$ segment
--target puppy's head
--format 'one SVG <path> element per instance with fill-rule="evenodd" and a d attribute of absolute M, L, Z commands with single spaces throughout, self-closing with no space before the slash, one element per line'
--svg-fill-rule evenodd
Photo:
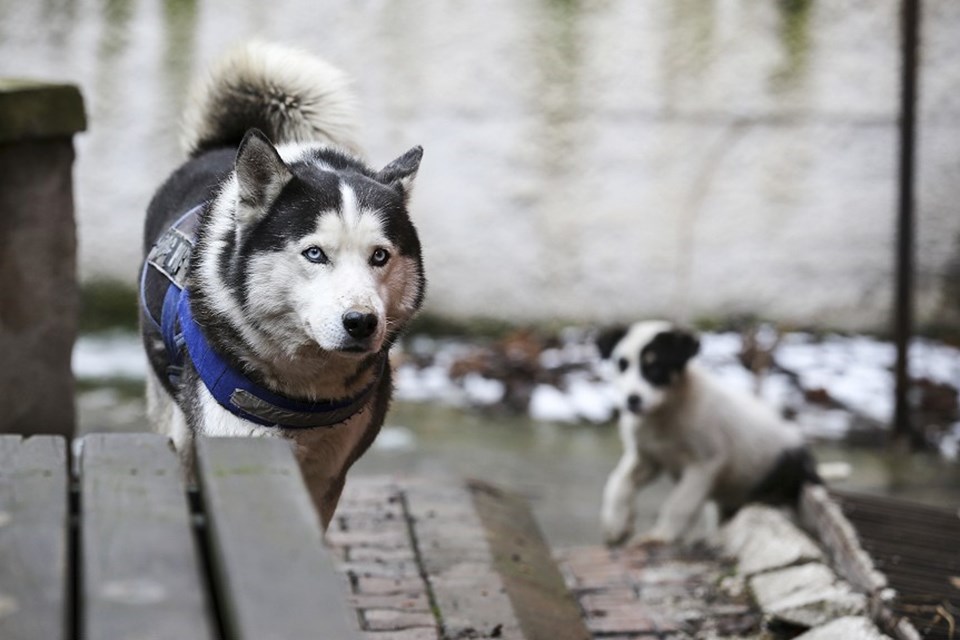
<path fill-rule="evenodd" d="M 612 361 L 614 366 L 614 381 L 623 410 L 639 415 L 654 411 L 663 404 L 684 373 L 688 362 L 699 351 L 699 340 L 691 333 L 662 321 L 645 321 L 626 327 L 613 328 L 601 332 L 597 339 L 597 345 L 603 357 Z"/>

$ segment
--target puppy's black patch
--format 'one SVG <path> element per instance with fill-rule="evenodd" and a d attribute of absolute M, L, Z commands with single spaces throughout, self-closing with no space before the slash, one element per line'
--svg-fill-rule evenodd
<path fill-rule="evenodd" d="M 699 350 L 699 341 L 690 333 L 680 330 L 672 330 L 659 333 L 645 346 L 641 349 L 639 357 L 641 375 L 654 386 L 667 386 L 683 371 L 687 363 Z"/>
<path fill-rule="evenodd" d="M 602 358 L 607 359 L 610 357 L 617 344 L 621 341 L 628 331 L 628 328 L 623 326 L 614 326 L 602 330 L 596 337 L 595 342 Z"/>
<path fill-rule="evenodd" d="M 798 501 L 801 489 L 805 483 L 823 484 L 817 472 L 815 459 L 806 448 L 799 447 L 783 451 L 779 456 L 773 467 L 755 487 L 749 494 L 748 501 L 753 502 L 761 502 L 774 505 L 785 504 L 795 505 Z"/>

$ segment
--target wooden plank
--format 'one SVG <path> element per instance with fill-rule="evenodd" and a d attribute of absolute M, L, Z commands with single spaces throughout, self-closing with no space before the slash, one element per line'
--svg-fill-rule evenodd
<path fill-rule="evenodd" d="M 500 575 L 517 617 L 524 637 L 529 640 L 590 640 L 591 634 L 581 616 L 579 605 L 567 588 L 561 573 L 526 501 L 519 497 L 474 479 L 468 483 L 476 510 L 485 532 L 491 550 L 494 567 Z"/>
<path fill-rule="evenodd" d="M 85 640 L 115 640 L 119 638 L 140 638 L 181 640 L 214 638 L 210 604 L 205 593 L 186 495 L 177 458 L 167 438 L 152 434 L 96 434 L 83 439 L 81 474 L 82 488 L 81 501 L 82 617 Z"/>
<path fill-rule="evenodd" d="M 7 640 L 58 640 L 66 638 L 70 627 L 68 590 L 70 578 L 67 567 L 69 528 L 68 493 L 65 440 L 58 436 L 34 436 L 24 440 L 20 436 L 0 435 L 0 638 Z"/>
<path fill-rule="evenodd" d="M 262 438 L 200 438 L 197 444 L 198 466 L 201 494 L 208 520 L 209 542 L 227 636 L 241 640 L 347 640 L 360 637 L 358 618 L 346 599 L 349 588 L 345 578 L 336 571 L 324 543 L 318 515 L 308 494 L 289 442 L 283 440 Z"/>

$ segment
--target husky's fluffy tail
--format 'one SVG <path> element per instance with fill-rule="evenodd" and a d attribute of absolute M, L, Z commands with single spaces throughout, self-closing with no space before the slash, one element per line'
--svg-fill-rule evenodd
<path fill-rule="evenodd" d="M 228 54 L 213 67 L 207 78 L 193 89 L 185 115 L 182 142 L 185 151 L 192 156 L 209 149 L 229 145 L 238 145 L 248 129 L 255 127 L 263 131 L 275 144 L 318 141 L 343 147 L 354 152 L 359 151 L 354 139 L 355 121 L 355 98 L 346 75 L 326 62 L 301 51 L 271 44 L 253 42 Z"/>

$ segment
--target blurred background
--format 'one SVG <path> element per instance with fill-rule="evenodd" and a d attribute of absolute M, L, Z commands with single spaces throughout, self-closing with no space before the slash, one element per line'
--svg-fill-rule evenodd
<path fill-rule="evenodd" d="M 849 466 L 844 486 L 957 507 L 960 502 L 960 417 L 957 404 L 960 359 L 960 2 L 923 0 L 917 131 L 915 311 L 919 336 L 912 351 L 911 409 L 926 450 L 900 456 L 885 448 L 893 407 L 893 319 L 900 75 L 899 0 L 672 0 L 493 0 L 482 2 L 443 0 L 41 0 L 33 3 L 0 0 L 0 75 L 78 83 L 88 109 L 89 131 L 78 136 L 75 177 L 84 332 L 74 354 L 81 431 L 145 429 L 141 391 L 145 365 L 135 333 L 135 288 L 143 213 L 155 187 L 181 160 L 177 128 L 189 83 L 226 49 L 254 37 L 302 47 L 326 58 L 353 76 L 363 118 L 360 138 L 372 164 L 383 164 L 416 143 L 426 150 L 411 208 L 424 245 L 429 287 L 423 318 L 397 353 L 398 399 L 375 449 L 356 467 L 359 473 L 455 473 L 489 478 L 527 493 L 553 543 L 597 542 L 597 513 L 602 483 L 619 455 L 612 405 L 590 337 L 598 326 L 655 316 L 683 321 L 704 330 L 702 359 L 731 383 L 759 392 L 804 430 L 824 460 Z M 666 487 L 645 491 L 641 517 L 651 517 Z"/>

